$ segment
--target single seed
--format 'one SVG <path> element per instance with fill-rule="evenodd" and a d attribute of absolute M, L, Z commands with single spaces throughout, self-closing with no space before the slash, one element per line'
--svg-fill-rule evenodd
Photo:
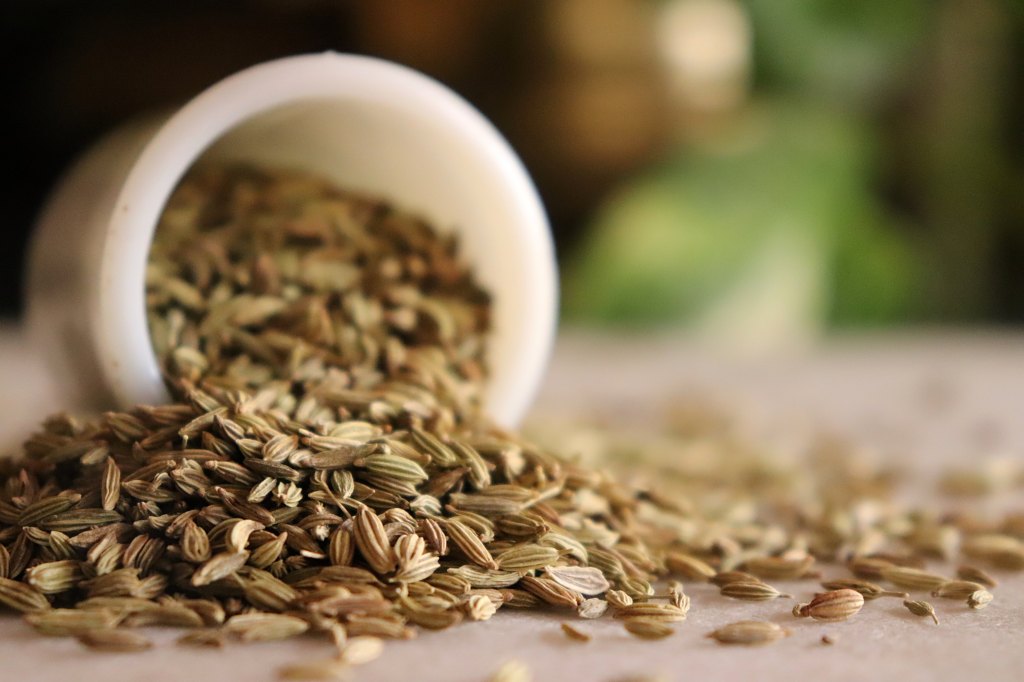
<path fill-rule="evenodd" d="M 669 552 L 665 559 L 666 565 L 671 573 L 677 574 L 688 580 L 704 582 L 711 580 L 716 574 L 715 569 L 706 562 L 690 555 L 678 552 Z"/>
<path fill-rule="evenodd" d="M 590 635 L 576 628 L 570 624 L 563 622 L 560 627 L 567 637 L 576 641 L 584 642 L 588 642 L 592 639 Z"/>
<path fill-rule="evenodd" d="M 797 612 L 801 617 L 810 617 L 816 620 L 827 621 L 839 621 L 846 620 L 860 611 L 864 603 L 864 597 L 857 591 L 850 589 L 838 589 L 816 595 L 810 603 L 800 606 Z"/>
<path fill-rule="evenodd" d="M 854 578 L 840 579 L 828 581 L 824 581 L 820 584 L 828 590 L 848 589 L 852 589 L 858 592 L 863 596 L 865 600 L 871 600 L 882 597 L 896 597 L 902 599 L 909 598 L 909 593 L 903 592 L 889 591 L 874 583 L 865 580 Z"/>
<path fill-rule="evenodd" d="M 963 600 L 969 597 L 977 591 L 985 589 L 984 585 L 972 581 L 962 580 L 953 580 L 944 583 L 931 593 L 931 596 L 943 598 Z"/>
<path fill-rule="evenodd" d="M 672 635 L 675 631 L 673 627 L 660 620 L 649 618 L 630 618 L 624 624 L 624 628 L 631 634 L 639 638 L 653 640 L 663 639 Z"/>
<path fill-rule="evenodd" d="M 882 577 L 897 586 L 910 590 L 922 590 L 929 591 L 937 589 L 949 579 L 915 568 L 899 566 L 890 566 L 881 570 Z"/>
<path fill-rule="evenodd" d="M 609 603 L 603 599 L 595 598 L 591 598 L 583 601 L 577 609 L 577 613 L 581 618 L 588 619 L 597 619 L 604 615 L 608 608 Z"/>
<path fill-rule="evenodd" d="M 993 599 L 993 595 L 988 590 L 982 589 L 983 590 L 978 590 L 970 595 L 967 600 L 967 605 L 971 608 L 977 610 L 985 608 Z"/>
<path fill-rule="evenodd" d="M 790 631 L 773 622 L 753 620 L 747 620 L 729 624 L 711 632 L 707 636 L 722 644 L 731 645 L 757 646 L 770 644 L 790 635 Z"/>
<path fill-rule="evenodd" d="M 136 652 L 152 648 L 152 642 L 143 635 L 126 630 L 108 629 L 98 629 L 80 633 L 76 637 L 80 643 L 93 650 L 107 652 Z"/>
<path fill-rule="evenodd" d="M 728 584 L 737 583 L 746 583 L 761 584 L 764 582 L 758 577 L 746 572 L 736 570 L 721 572 L 716 574 L 710 578 L 710 582 L 720 587 L 723 587 Z"/>
<path fill-rule="evenodd" d="M 985 571 L 979 568 L 966 565 L 962 565 L 957 570 L 957 575 L 960 579 L 978 583 L 988 588 L 994 588 L 998 586 L 998 581 Z"/>
<path fill-rule="evenodd" d="M 610 584 L 601 572 L 597 568 L 583 567 L 548 567 L 545 571 L 546 575 L 564 587 L 578 592 L 586 596 L 590 596 L 604 593 L 610 588 Z M 498 560 L 499 566 L 503 557 L 499 556 Z"/>
<path fill-rule="evenodd" d="M 513 659 L 502 664 L 494 674 L 489 678 L 488 682 L 532 682 L 533 678 L 532 674 L 527 666 L 520 661 Z"/>
<path fill-rule="evenodd" d="M 916 616 L 923 617 L 930 617 L 937 626 L 940 623 L 933 606 L 929 603 L 925 601 L 913 600 L 904 600 L 903 604 L 910 612 Z"/>
<path fill-rule="evenodd" d="M 720 588 L 720 593 L 724 596 L 736 599 L 748 601 L 764 601 L 779 598 L 792 598 L 791 595 L 781 593 L 775 588 L 769 585 L 759 582 L 755 583 L 745 582 L 731 582 L 724 585 Z"/>

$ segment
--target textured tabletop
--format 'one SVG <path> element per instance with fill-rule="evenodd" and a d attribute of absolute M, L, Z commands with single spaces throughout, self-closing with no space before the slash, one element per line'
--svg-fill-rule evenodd
<path fill-rule="evenodd" d="M 827 428 L 894 456 L 924 481 L 943 464 L 977 462 L 987 455 L 1024 458 L 1024 336 L 930 334 L 832 340 L 816 350 L 769 357 L 729 356 L 672 337 L 601 337 L 573 332 L 560 340 L 548 379 L 535 406 L 534 419 L 549 425 L 552 417 L 597 411 L 608 421 L 643 422 L 655 408 L 678 396 L 707 396 L 776 431 Z M 726 600 L 708 585 L 686 585 L 694 606 L 675 636 L 657 643 L 634 640 L 610 619 L 584 623 L 594 640 L 582 645 L 561 634 L 558 614 L 499 613 L 494 619 L 389 645 L 383 657 L 359 670 L 352 679 L 371 681 L 482 681 L 505 659 L 519 658 L 533 670 L 535 680 L 624 681 L 648 674 L 667 680 L 901 680 L 1016 680 L 1024 676 L 1024 575 L 1006 574 L 989 609 L 973 613 L 956 602 L 936 603 L 942 625 L 910 616 L 897 600 L 878 600 L 848 623 L 826 624 L 791 618 L 791 602 L 739 603 Z M 98 654 L 85 651 L 73 640 L 39 638 L 14 616 L 0 616 L 0 681 L 73 680 L 77 682 L 273 680 L 279 665 L 330 655 L 328 644 L 312 639 L 226 648 L 222 651 L 193 651 L 174 647 L 174 631 L 153 631 L 158 647 L 142 654 Z M 16 443 L 56 398 L 27 349 L 14 332 L 0 333 L 0 407 L 8 417 L 0 425 L 0 444 Z M 724 649 L 703 637 L 709 631 L 730 621 L 758 617 L 785 622 L 794 635 L 768 648 Z M 809 585 L 778 583 L 808 597 Z M 820 636 L 827 633 L 837 641 L 823 647 Z M 1021 499 L 1003 501 L 1022 511 Z"/>

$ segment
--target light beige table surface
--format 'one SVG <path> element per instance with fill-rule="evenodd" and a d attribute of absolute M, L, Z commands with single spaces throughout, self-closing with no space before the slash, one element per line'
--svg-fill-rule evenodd
<path fill-rule="evenodd" d="M 667 397 L 707 393 L 741 409 L 772 428 L 785 429 L 820 423 L 902 456 L 909 467 L 931 472 L 941 463 L 978 461 L 981 454 L 1024 458 L 1024 336 L 934 334 L 835 340 L 815 351 L 768 358 L 733 358 L 671 338 L 607 338 L 577 333 L 562 337 L 535 412 L 546 417 L 592 409 L 641 420 Z M 985 611 L 971 612 L 954 602 L 937 603 L 942 625 L 909 616 L 896 599 L 874 602 L 851 622 L 825 625 L 789 616 L 789 602 L 739 603 L 720 598 L 709 586 L 687 586 L 694 603 L 689 617 L 673 638 L 652 643 L 633 640 L 612 620 L 585 623 L 595 639 L 587 645 L 569 641 L 560 633 L 558 616 L 501 612 L 492 620 L 389 645 L 384 657 L 358 671 L 354 680 L 427 682 L 433 680 L 482 681 L 506 658 L 526 661 L 538 681 L 623 681 L 644 673 L 670 680 L 805 680 L 815 682 L 838 680 L 1024 680 L 1024 576 L 1008 576 L 996 591 L 996 601 Z M 25 680 L 91 682 L 187 680 L 191 682 L 272 680 L 279 664 L 329 656 L 330 647 L 314 640 L 231 647 L 218 652 L 176 649 L 173 632 L 152 632 L 158 648 L 142 654 L 102 655 L 84 651 L 72 640 L 39 638 L 14 617 L 0 617 L 0 682 Z M 0 444 L 21 438 L 56 399 L 31 354 L 14 332 L 0 332 L 0 411 L 10 417 L 0 425 Z M 793 628 L 793 636 L 767 649 L 720 648 L 702 636 L 723 623 L 750 617 L 776 618 Z M 826 631 L 838 640 L 831 648 L 818 643 Z"/>

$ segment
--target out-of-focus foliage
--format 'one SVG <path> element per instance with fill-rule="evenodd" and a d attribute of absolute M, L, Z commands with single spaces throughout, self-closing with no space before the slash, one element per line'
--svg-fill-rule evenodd
<path fill-rule="evenodd" d="M 747 290 L 751 303 L 743 311 L 751 320 L 775 319 L 770 308 L 790 307 L 783 316 L 812 326 L 827 318 L 837 322 L 886 321 L 908 313 L 916 287 L 915 266 L 904 236 L 893 228 L 867 183 L 872 144 L 866 130 L 842 116 L 804 106 L 763 105 L 750 112 L 720 143 L 686 151 L 624 189 L 600 211 L 589 247 L 567 266 L 566 309 L 579 317 L 641 323 L 667 320 L 699 321 L 718 318 L 718 306 L 735 306 L 738 293 Z M 778 297 L 764 295 L 772 287 L 778 288 Z M 779 251 L 791 251 L 791 258 L 779 258 Z"/>
<path fill-rule="evenodd" d="M 873 325 L 987 314 L 980 308 L 993 294 L 994 270 L 988 270 L 1000 239 L 1012 238 L 1013 207 L 977 178 L 1011 173 L 996 142 L 1000 123 L 1011 111 L 1008 95 L 991 86 L 1011 73 L 1007 68 L 1014 29 L 1002 28 L 1023 16 L 996 0 L 900 0 L 663 0 L 663 7 L 702 7 L 685 15 L 721 28 L 712 15 L 724 6 L 743 11 L 752 45 L 747 94 L 728 110 L 679 111 L 679 142 L 655 166 L 622 185 L 597 211 L 587 239 L 566 265 L 565 310 L 571 320 L 638 325 L 678 323 L 738 339 L 802 337 L 829 326 Z"/>
<path fill-rule="evenodd" d="M 847 106 L 860 107 L 873 102 L 889 87 L 898 85 L 908 66 L 907 57 L 919 47 L 928 27 L 930 11 L 937 4 L 931 0 L 745 0 L 756 29 L 755 48 L 758 72 L 768 86 L 803 91 Z"/>

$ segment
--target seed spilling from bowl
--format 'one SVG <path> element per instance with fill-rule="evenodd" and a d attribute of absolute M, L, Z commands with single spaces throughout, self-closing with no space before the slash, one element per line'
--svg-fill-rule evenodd
<path fill-rule="evenodd" d="M 180 644 L 207 647 L 318 634 L 338 649 L 336 657 L 287 667 L 284 678 L 338 677 L 380 655 L 381 640 L 414 638 L 419 628 L 444 629 L 465 621 L 484 621 L 503 608 L 557 608 L 590 620 L 613 617 L 640 639 L 666 639 L 687 618 L 692 598 L 674 578 L 715 584 L 726 598 L 767 602 L 789 596 L 763 581 L 819 581 L 818 567 L 847 565 L 856 576 L 822 581 L 829 590 L 794 611 L 822 621 L 846 620 L 875 597 L 908 595 L 879 587 L 874 580 L 961 600 L 977 610 L 991 602 L 995 580 L 981 569 L 961 568 L 957 582 L 922 569 L 924 559 L 959 543 L 968 556 L 1014 571 L 1021 542 L 1001 529 L 951 523 L 936 533 L 929 516 L 896 506 L 875 508 L 873 528 L 861 528 L 864 507 L 891 496 L 884 476 L 857 463 L 837 478 L 835 468 L 787 470 L 736 454 L 757 451 L 718 421 L 677 416 L 666 428 L 670 451 L 700 441 L 693 463 L 660 457 L 661 443 L 643 447 L 606 436 L 607 458 L 571 459 L 491 424 L 483 410 L 490 298 L 460 258 L 456 242 L 416 216 L 305 174 L 240 166 L 200 167 L 183 181 L 166 206 L 151 252 L 146 282 L 149 328 L 175 403 L 113 412 L 89 421 L 56 414 L 26 444 L 22 457 L 0 464 L 0 604 L 21 613 L 40 634 L 75 637 L 97 651 L 142 651 L 151 644 L 125 629 L 149 625 L 190 628 Z M 742 621 L 716 629 L 711 636 L 723 644 L 768 644 L 791 633 L 769 621 Z M 843 482 L 827 505 L 813 492 L 824 477 Z M 658 485 L 628 485 L 613 472 L 646 473 Z M 496 677 L 528 679 L 527 668 L 509 663 Z M 583 641 L 601 634 L 563 624 L 565 636 Z M 750 499 L 758 499 L 764 516 L 749 515 Z"/>

